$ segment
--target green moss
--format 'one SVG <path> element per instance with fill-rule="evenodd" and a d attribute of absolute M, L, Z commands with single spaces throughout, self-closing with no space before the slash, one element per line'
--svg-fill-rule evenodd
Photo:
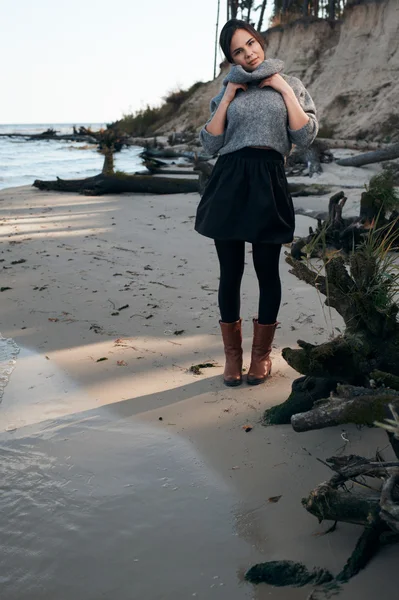
<path fill-rule="evenodd" d="M 309 394 L 299 398 L 297 393 L 292 392 L 286 401 L 280 405 L 272 407 L 264 412 L 263 419 L 263 424 L 267 425 L 290 424 L 292 415 L 299 413 L 306 412 L 312 409 L 315 399 Z"/>
<path fill-rule="evenodd" d="M 398 397 L 394 395 L 385 395 L 381 394 L 380 396 L 373 396 L 372 400 L 365 400 L 363 406 L 360 396 L 355 403 L 347 406 L 344 412 L 342 420 L 343 423 L 351 423 L 359 425 L 373 425 L 375 421 L 383 421 L 385 414 L 385 409 L 388 404 L 398 399 Z"/>
<path fill-rule="evenodd" d="M 371 203 L 378 208 L 380 206 L 386 211 L 391 211 L 397 208 L 399 204 L 399 195 L 395 187 L 395 176 L 392 170 L 388 168 L 372 177 L 366 187 L 366 195 L 370 197 Z"/>
<path fill-rule="evenodd" d="M 370 377 L 378 383 L 384 385 L 389 388 L 396 390 L 399 390 L 399 376 L 395 375 L 378 370 L 371 371 Z"/>
<path fill-rule="evenodd" d="M 273 561 L 257 564 L 247 571 L 245 578 L 246 580 L 256 584 L 261 583 L 266 583 L 270 585 L 281 587 L 289 586 L 296 587 L 302 587 L 309 584 L 318 585 L 333 581 L 333 575 L 325 569 L 315 568 L 310 572 L 303 564 L 287 560 L 281 560 L 279 561 Z"/>

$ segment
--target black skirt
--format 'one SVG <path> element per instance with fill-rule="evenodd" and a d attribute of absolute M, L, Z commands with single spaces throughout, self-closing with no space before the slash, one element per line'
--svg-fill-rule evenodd
<path fill-rule="evenodd" d="M 219 240 L 242 240 L 253 243 L 274 243 L 279 244 L 292 242 L 295 224 L 294 208 L 284 169 L 284 157 L 275 150 L 246 147 L 219 157 L 214 167 L 197 210 L 195 230 L 202 235 Z"/>

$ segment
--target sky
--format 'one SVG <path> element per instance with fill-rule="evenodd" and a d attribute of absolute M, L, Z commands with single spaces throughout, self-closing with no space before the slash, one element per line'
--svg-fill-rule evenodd
<path fill-rule="evenodd" d="M 1 25 L 0 46 L 1 65 L 0 124 L 51 123 L 105 123 L 114 121 L 147 105 L 158 106 L 165 95 L 178 87 L 187 88 L 197 81 L 210 81 L 213 77 L 214 49 L 216 24 L 217 0 L 89 0 L 69 0 L 62 2 L 51 0 L 0 0 L 0 21 Z M 221 0 L 219 30 L 226 21 L 226 0 Z M 219 49 L 217 64 L 223 59 Z M 268 23 L 265 15 L 264 30 Z"/>

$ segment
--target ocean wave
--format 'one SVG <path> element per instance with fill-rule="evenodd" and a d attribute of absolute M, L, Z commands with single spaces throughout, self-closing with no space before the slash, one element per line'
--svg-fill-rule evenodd
<path fill-rule="evenodd" d="M 11 374 L 15 367 L 17 357 L 20 349 L 16 343 L 12 338 L 5 338 L 0 335 L 0 403 L 3 396 L 5 386 L 6 386 L 10 378 Z"/>

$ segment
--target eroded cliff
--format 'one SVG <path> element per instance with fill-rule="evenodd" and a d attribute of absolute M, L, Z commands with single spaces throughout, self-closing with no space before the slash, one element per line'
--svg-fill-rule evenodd
<path fill-rule="evenodd" d="M 267 44 L 266 56 L 281 58 L 285 63 L 285 72 L 300 78 L 308 88 L 315 101 L 321 125 L 321 135 L 328 137 L 353 138 L 383 141 L 399 141 L 399 0 L 354 0 L 346 9 L 342 21 L 330 22 L 318 19 L 299 20 L 292 24 L 269 29 L 264 34 Z M 225 65 L 216 79 L 200 87 L 197 93 L 182 106 L 174 119 L 161 131 L 182 130 L 189 125 L 199 128 L 209 116 L 209 100 L 218 93 L 228 66 Z"/>

